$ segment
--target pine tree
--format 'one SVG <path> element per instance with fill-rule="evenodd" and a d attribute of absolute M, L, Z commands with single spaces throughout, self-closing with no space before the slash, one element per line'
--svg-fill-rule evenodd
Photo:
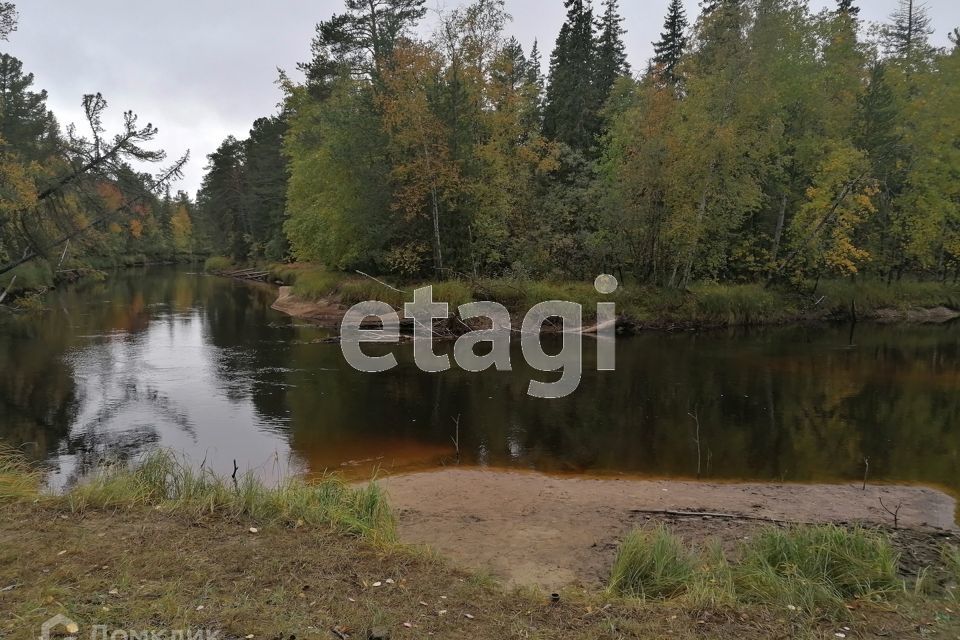
<path fill-rule="evenodd" d="M 398 39 L 421 20 L 426 13 L 425 0 L 345 0 L 346 13 L 334 16 L 316 25 L 316 34 L 312 43 L 313 61 L 299 65 L 310 83 L 314 84 L 313 91 L 322 95 L 329 93 L 326 89 L 332 79 L 344 70 L 356 74 L 364 74 L 375 77 L 379 75 L 381 62 L 390 58 Z"/>
<path fill-rule="evenodd" d="M 654 56 L 653 61 L 663 79 L 675 84 L 679 79 L 676 74 L 676 69 L 687 46 L 687 40 L 686 31 L 688 24 L 682 0 L 671 0 L 664 25 L 664 30 L 659 41 L 654 44 Z"/>
<path fill-rule="evenodd" d="M 575 149 L 586 150 L 593 146 L 596 130 L 596 111 L 595 86 L 593 82 L 595 44 L 593 29 L 593 12 L 589 3 L 582 0 L 565 0 L 567 18 L 561 29 L 554 51 L 551 57 L 549 83 L 547 90 L 544 118 L 544 132 L 547 136 L 564 143 Z"/>
<path fill-rule="evenodd" d="M 598 34 L 596 46 L 596 71 L 594 76 L 597 92 L 598 107 L 602 108 L 609 97 L 611 89 L 618 78 L 629 73 L 629 65 L 627 61 L 626 50 L 623 38 L 625 31 L 622 26 L 624 19 L 619 15 L 618 0 L 604 0 L 604 13 L 596 25 Z"/>
<path fill-rule="evenodd" d="M 14 4 L 10 2 L 0 2 L 0 40 L 7 40 L 9 35 L 17 29 L 17 12 Z"/>

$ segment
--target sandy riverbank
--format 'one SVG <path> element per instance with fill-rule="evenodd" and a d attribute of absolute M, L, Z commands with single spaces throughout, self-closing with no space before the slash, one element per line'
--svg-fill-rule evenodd
<path fill-rule="evenodd" d="M 727 548 L 768 523 L 764 519 L 804 522 L 844 523 L 859 522 L 890 526 L 893 520 L 880 505 L 880 500 L 893 508 L 902 503 L 899 526 L 918 533 L 918 539 L 944 537 L 938 530 L 953 530 L 956 500 L 939 490 L 916 487 L 882 486 L 822 485 L 727 484 L 669 481 L 563 478 L 535 474 L 465 469 L 446 470 L 395 476 L 381 480 L 399 517 L 399 532 L 403 542 L 428 545 L 466 566 L 489 571 L 512 583 L 555 589 L 573 583 L 593 585 L 606 581 L 618 540 L 631 528 L 660 520 L 690 541 L 718 540 Z M 657 511 L 690 511 L 730 514 L 737 518 L 668 515 Z"/>

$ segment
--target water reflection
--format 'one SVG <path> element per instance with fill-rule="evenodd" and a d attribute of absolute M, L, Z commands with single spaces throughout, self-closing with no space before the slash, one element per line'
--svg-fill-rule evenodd
<path fill-rule="evenodd" d="M 581 389 L 568 399 L 543 401 L 526 396 L 528 380 L 548 376 L 529 369 L 517 351 L 512 373 L 427 375 L 415 370 L 410 346 L 396 348 L 400 367 L 382 375 L 361 374 L 347 367 L 337 346 L 323 343 L 327 332 L 286 318 L 268 309 L 276 292 L 179 270 L 134 272 L 56 293 L 46 315 L 5 320 L 0 326 L 0 437 L 49 461 L 61 483 L 107 454 L 131 456 L 155 445 L 170 446 L 229 474 L 233 461 L 272 476 L 278 469 L 341 470 L 361 476 L 375 467 L 401 469 L 453 462 L 453 419 L 460 415 L 462 462 L 563 472 L 622 472 L 652 475 L 741 479 L 828 481 L 861 479 L 866 457 L 874 479 L 930 483 L 960 489 L 960 371 L 957 327 L 858 327 L 851 345 L 848 327 L 804 327 L 718 334 L 646 335 L 619 341 L 617 373 L 596 373 L 589 340 Z"/>

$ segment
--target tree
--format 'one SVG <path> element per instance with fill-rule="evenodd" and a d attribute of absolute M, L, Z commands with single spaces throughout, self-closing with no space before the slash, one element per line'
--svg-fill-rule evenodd
<path fill-rule="evenodd" d="M 265 257 L 271 260 L 282 260 L 288 252 L 288 244 L 283 228 L 286 211 L 286 195 L 289 176 L 287 163 L 283 151 L 283 139 L 288 129 L 285 113 L 280 115 L 256 120 L 244 145 L 245 208 L 249 213 L 253 254 L 258 257 Z"/>
<path fill-rule="evenodd" d="M 155 138 L 158 130 L 151 124 L 139 126 L 137 116 L 129 111 L 124 113 L 121 132 L 110 138 L 102 123 L 108 102 L 99 94 L 84 95 L 82 103 L 90 134 L 89 138 L 79 136 L 73 128 L 68 129 L 66 139 L 60 140 L 56 153 L 42 162 L 36 160 L 14 172 L 20 175 L 30 174 L 34 183 L 30 193 L 19 206 L 7 213 L 2 222 L 10 233 L 3 238 L 10 261 L 0 267 L 0 275 L 39 257 L 116 219 L 119 214 L 133 215 L 158 193 L 162 193 L 170 181 L 180 177 L 188 157 L 187 153 L 155 177 L 131 171 L 130 162 L 155 163 L 165 159 L 165 152 L 142 146 Z M 5 96 L 6 105 L 0 131 L 13 132 L 14 137 L 25 131 L 39 130 L 30 120 L 30 114 L 37 116 L 44 111 L 36 95 L 25 90 L 30 85 L 20 73 L 20 64 L 8 60 L 8 78 L 20 78 L 5 87 L 14 91 Z M 6 148 L 5 163 L 24 162 L 15 143 Z M 34 141 L 23 148 L 28 155 L 35 151 Z"/>
<path fill-rule="evenodd" d="M 565 0 L 567 16 L 559 35 L 551 58 L 544 116 L 544 132 L 548 137 L 564 143 L 575 149 L 586 150 L 594 146 L 597 130 L 597 91 L 592 76 L 595 67 L 594 58 L 593 12 L 589 4 L 583 0 Z"/>
<path fill-rule="evenodd" d="M 378 77 L 383 62 L 391 58 L 395 44 L 403 34 L 426 15 L 425 0 L 345 0 L 346 12 L 317 25 L 313 48 L 317 65 L 316 74 L 320 76 L 319 69 L 328 68 L 331 61 L 344 65 L 353 73 Z"/>
<path fill-rule="evenodd" d="M 598 110 L 604 106 L 618 78 L 629 73 L 630 68 L 627 59 L 626 50 L 623 38 L 625 31 L 622 26 L 624 19 L 619 15 L 618 0 L 604 0 L 604 13 L 596 24 L 597 38 L 596 44 L 594 81 L 596 85 L 598 105 Z"/>
<path fill-rule="evenodd" d="M 837 13 L 841 15 L 847 16 L 855 19 L 858 18 L 861 9 L 855 5 L 855 0 L 837 0 Z"/>
<path fill-rule="evenodd" d="M 890 17 L 890 23 L 883 28 L 882 39 L 887 55 L 911 61 L 927 59 L 933 53 L 933 48 L 929 45 L 928 36 L 933 33 L 930 16 L 927 7 L 914 0 L 900 0 L 900 4 Z"/>
<path fill-rule="evenodd" d="M 208 160 L 206 171 L 197 199 L 197 203 L 203 217 L 210 221 L 216 234 L 229 249 L 229 255 L 238 260 L 246 260 L 250 253 L 250 247 L 252 226 L 247 206 L 244 143 L 229 135 L 215 151 L 207 156 Z"/>
<path fill-rule="evenodd" d="M 8 40 L 10 34 L 17 30 L 17 21 L 18 17 L 15 5 L 10 2 L 0 2 L 0 40 Z"/>
<path fill-rule="evenodd" d="M 444 210 L 456 192 L 460 177 L 459 165 L 452 160 L 452 151 L 448 143 L 452 134 L 432 108 L 431 95 L 436 93 L 436 84 L 442 62 L 435 51 L 416 43 L 409 43 L 395 50 L 391 67 L 383 78 L 384 90 L 377 100 L 383 114 L 383 124 L 389 136 L 394 163 L 391 174 L 395 187 L 392 209 L 411 225 L 425 219 L 430 221 L 429 236 L 418 235 L 398 250 L 405 254 L 419 251 L 423 245 L 432 246 L 434 271 L 442 276 L 444 264 L 441 218 Z"/>
<path fill-rule="evenodd" d="M 687 40 L 686 31 L 688 24 L 682 0 L 671 0 L 664 25 L 664 29 L 658 42 L 654 43 L 654 55 L 653 62 L 656 73 L 667 82 L 675 85 L 679 80 L 677 73 L 677 68 L 687 48 Z"/>

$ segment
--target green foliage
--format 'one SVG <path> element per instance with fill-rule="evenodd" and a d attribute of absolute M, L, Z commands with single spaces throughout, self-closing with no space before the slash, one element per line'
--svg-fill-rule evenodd
<path fill-rule="evenodd" d="M 688 24 L 682 0 L 671 0 L 665 20 L 664 29 L 658 42 L 654 44 L 654 56 L 652 61 L 657 67 L 657 72 L 668 81 L 674 83 L 679 80 L 676 71 L 686 50 L 688 42 L 686 32 Z"/>
<path fill-rule="evenodd" d="M 627 535 L 619 547 L 610 577 L 610 589 L 616 594 L 645 599 L 655 599 L 676 597 L 685 591 L 695 569 L 695 558 L 682 542 L 661 525 L 651 530 L 636 530 Z"/>
<path fill-rule="evenodd" d="M 209 273 L 219 273 L 229 271 L 235 268 L 235 264 L 231 258 L 223 256 L 213 256 L 205 260 L 204 266 L 204 270 Z"/>
<path fill-rule="evenodd" d="M 0 281 L 0 291 L 5 290 L 15 275 L 16 280 L 10 290 L 11 294 L 34 291 L 45 289 L 54 286 L 53 270 L 47 261 L 37 260 L 22 265 L 4 275 Z"/>
<path fill-rule="evenodd" d="M 844 314 L 849 312 L 851 303 L 855 303 L 859 312 L 868 312 L 886 309 L 906 310 L 912 308 L 928 308 L 943 307 L 960 310 L 960 285 L 932 282 L 901 281 L 889 284 L 875 280 L 831 280 L 820 283 L 818 296 L 824 296 L 823 303 L 835 314 Z"/>
<path fill-rule="evenodd" d="M 805 2 L 707 2 L 690 30 L 681 1 L 670 2 L 664 30 L 647 73 L 631 79 L 624 54 L 622 22 L 616 0 L 598 4 L 569 0 L 545 84 L 536 47 L 529 53 L 504 31 L 508 20 L 504 0 L 478 0 L 440 15 L 441 26 L 430 39 L 413 35 L 425 8 L 420 0 L 397 0 L 369 5 L 347 0 L 345 12 L 319 24 L 304 84 L 282 78 L 286 97 L 280 117 L 258 120 L 248 141 L 229 140 L 212 156 L 195 223 L 198 236 L 225 238 L 237 259 L 291 257 L 346 272 L 358 270 L 408 281 L 434 279 L 587 281 L 601 272 L 618 273 L 646 285 L 688 291 L 697 283 L 802 285 L 810 280 L 860 278 L 899 280 L 906 275 L 943 281 L 960 273 L 960 126 L 955 106 L 960 98 L 960 52 L 931 50 L 925 43 L 925 9 L 904 5 L 884 32 L 865 38 L 854 2 L 838 1 L 836 10 L 813 13 Z M 707 287 L 679 301 L 720 322 L 751 321 L 770 310 L 772 297 L 759 288 L 734 292 L 759 296 L 753 302 Z M 889 57 L 877 56 L 884 36 L 900 42 Z M 658 307 L 636 303 L 634 312 Z"/>

